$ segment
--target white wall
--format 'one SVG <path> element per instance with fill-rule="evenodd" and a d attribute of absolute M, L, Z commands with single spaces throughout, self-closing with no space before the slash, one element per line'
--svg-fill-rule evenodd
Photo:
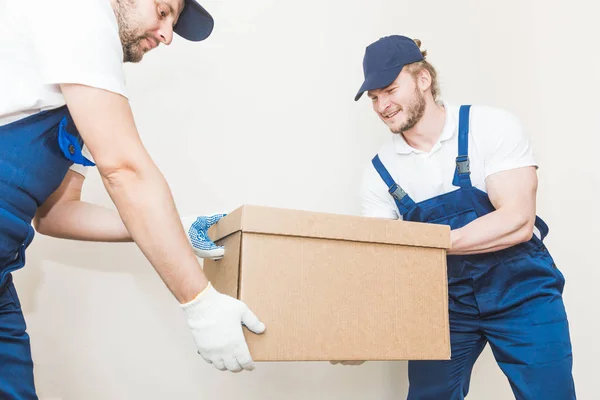
<path fill-rule="evenodd" d="M 505 107 L 520 116 L 532 138 L 540 167 L 539 213 L 551 226 L 548 244 L 567 280 L 565 299 L 572 329 L 576 383 L 580 399 L 600 397 L 593 373 L 600 351 L 597 340 L 599 292 L 596 287 L 600 277 L 595 247 L 600 225 L 596 203 L 599 180 L 595 149 L 600 145 L 596 95 L 600 87 L 600 59 L 595 46 L 599 31 L 591 1 L 575 0 L 552 7 L 542 0 L 490 2 L 462 0 L 456 2 L 380 0 L 349 1 L 204 0 L 217 22 L 213 37 L 198 45 L 177 40 L 171 47 L 158 49 L 139 65 L 127 65 L 128 84 L 136 119 L 145 143 L 169 181 L 181 214 L 226 211 L 246 203 L 352 214 L 358 214 L 357 193 L 361 171 L 388 132 L 372 112 L 366 99 L 356 104 L 352 99 L 361 82 L 363 48 L 383 35 L 400 33 L 420 38 L 441 75 L 443 97 L 453 103 L 470 102 Z M 226 399 L 402 399 L 407 392 L 406 363 L 367 363 L 359 367 L 331 366 L 325 363 L 259 364 L 255 372 L 234 375 L 216 371 L 195 354 L 193 341 L 177 304 L 135 246 L 68 242 L 38 236 L 28 254 L 28 266 L 15 274 L 33 343 L 37 384 L 42 399 L 180 399 L 217 398 Z M 474 370 L 470 399 L 507 399 L 512 397 L 508 384 L 486 348 Z M 84 199 L 112 207 L 95 170 L 86 183 Z"/>

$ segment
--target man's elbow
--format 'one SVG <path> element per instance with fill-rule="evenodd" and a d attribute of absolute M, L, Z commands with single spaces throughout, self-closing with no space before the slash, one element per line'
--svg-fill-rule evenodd
<path fill-rule="evenodd" d="M 534 231 L 535 217 L 525 216 L 520 219 L 520 227 L 516 233 L 515 237 L 515 241 L 516 241 L 515 245 L 529 241 L 533 237 Z"/>
<path fill-rule="evenodd" d="M 36 232 L 42 235 L 47 236 L 53 236 L 52 233 L 51 224 L 46 218 L 39 216 L 36 215 L 32 220 L 32 224 Z"/>
<path fill-rule="evenodd" d="M 41 218 L 37 216 L 35 216 L 32 221 L 32 224 L 34 228 L 38 233 L 42 233 Z"/>

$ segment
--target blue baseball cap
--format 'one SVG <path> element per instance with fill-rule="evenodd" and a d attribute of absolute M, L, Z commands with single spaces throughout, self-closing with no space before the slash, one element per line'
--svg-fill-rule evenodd
<path fill-rule="evenodd" d="M 389 86 L 398 76 L 404 66 L 425 59 L 415 41 L 405 36 L 393 35 L 384 37 L 369 45 L 366 49 L 363 62 L 364 81 L 359 91 L 355 97 L 355 101 L 359 100 L 365 91 L 379 89 Z"/>
<path fill-rule="evenodd" d="M 174 28 L 174 32 L 185 39 L 192 41 L 201 41 L 207 38 L 212 32 L 214 25 L 214 21 L 211 15 L 195 0 L 184 0 L 184 7 Z"/>

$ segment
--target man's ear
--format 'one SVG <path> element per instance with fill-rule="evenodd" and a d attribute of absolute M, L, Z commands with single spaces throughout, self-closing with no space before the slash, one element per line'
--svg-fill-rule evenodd
<path fill-rule="evenodd" d="M 428 70 L 424 68 L 417 74 L 416 81 L 416 82 L 420 90 L 423 92 L 430 88 L 432 84 L 432 78 Z"/>

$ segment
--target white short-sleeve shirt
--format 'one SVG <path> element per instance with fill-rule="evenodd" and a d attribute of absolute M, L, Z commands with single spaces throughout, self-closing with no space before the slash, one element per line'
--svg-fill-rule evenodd
<path fill-rule="evenodd" d="M 417 203 L 457 189 L 452 183 L 458 152 L 458 137 L 459 107 L 443 102 L 446 112 L 445 124 L 439 140 L 429 153 L 412 148 L 400 134 L 391 134 L 389 141 L 382 146 L 378 153 L 382 162 L 392 177 L 408 194 Z M 527 166 L 537 166 L 530 143 L 517 117 L 511 113 L 502 109 L 479 105 L 472 105 L 470 113 L 469 142 L 470 177 L 472 185 L 487 193 L 485 179 L 494 173 Z M 393 198 L 388 192 L 388 188 L 370 161 L 364 171 L 361 189 L 361 201 L 362 215 L 381 218 L 396 219 L 402 218 Z"/>
<path fill-rule="evenodd" d="M 65 83 L 74 83 L 100 88 L 126 96 L 123 63 L 123 52 L 120 40 L 117 21 L 109 0 L 0 0 L 0 98 L 0 126 L 4 125 L 40 112 L 57 108 L 66 104 L 58 84 Z M 75 163 L 71 169 L 84 174 L 86 168 Z M 84 146 L 84 154 L 91 160 L 91 156 Z"/>

